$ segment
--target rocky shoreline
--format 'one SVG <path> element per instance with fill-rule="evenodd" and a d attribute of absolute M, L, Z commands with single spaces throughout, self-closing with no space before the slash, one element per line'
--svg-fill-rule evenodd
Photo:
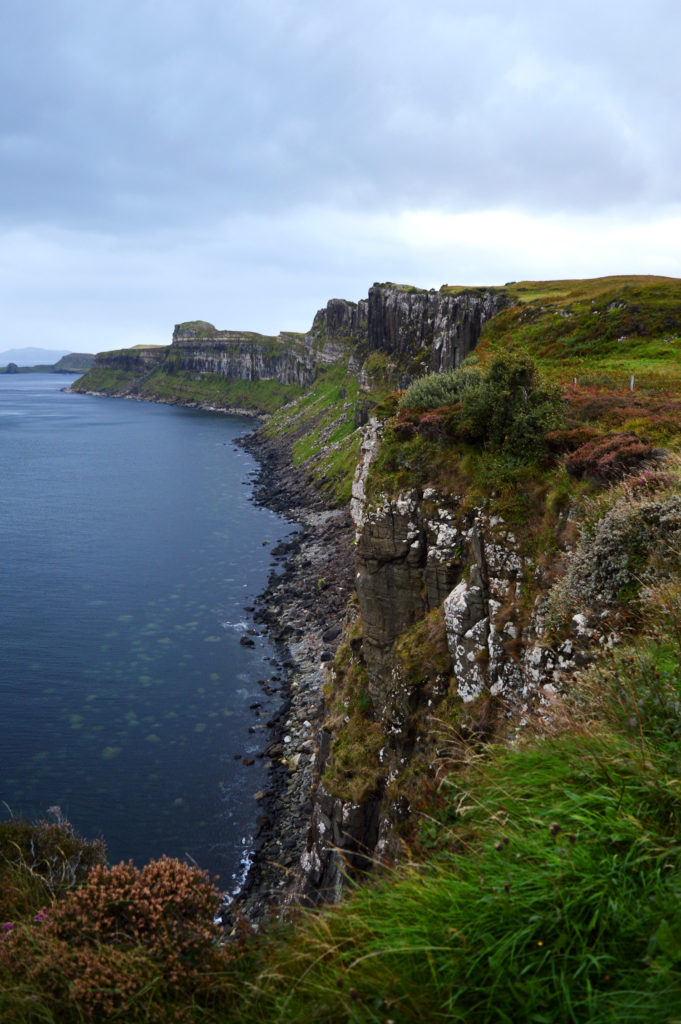
<path fill-rule="evenodd" d="M 305 848 L 311 813 L 317 740 L 324 713 L 323 683 L 338 644 L 348 601 L 354 589 L 353 529 L 348 509 L 331 509 L 291 460 L 290 444 L 256 430 L 238 442 L 257 459 L 259 467 L 253 500 L 288 518 L 298 529 L 271 552 L 278 565 L 271 572 L 267 588 L 257 600 L 253 612 L 254 621 L 275 645 L 283 698 L 280 708 L 267 722 L 268 741 L 260 755 L 268 764 L 268 786 L 261 794 L 258 827 L 252 846 L 252 862 L 240 891 L 221 916 L 228 934 L 245 922 L 252 926 L 269 918 L 278 909 L 297 900 L 298 865 Z"/>

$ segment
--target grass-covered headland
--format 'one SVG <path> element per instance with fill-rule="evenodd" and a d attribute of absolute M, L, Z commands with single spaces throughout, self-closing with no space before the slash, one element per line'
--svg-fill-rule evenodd
<path fill-rule="evenodd" d="M 399 370 L 381 357 L 359 381 L 343 360 L 319 374 L 312 388 L 272 415 L 264 429 L 290 437 L 294 460 L 334 502 L 346 502 L 359 447 L 358 408 L 369 403 L 382 422 L 382 442 L 365 487 L 369 503 L 409 490 L 456 497 L 459 506 L 505 517 L 533 569 L 516 598 L 528 619 L 544 587 L 547 643 L 567 637 L 573 616 L 602 621 L 613 642 L 595 643 L 587 663 L 557 688 L 550 712 L 518 722 L 489 694 L 465 706 L 458 700 L 438 608 L 398 638 L 395 655 L 413 685 L 435 679 L 444 699 L 419 720 L 419 743 L 393 797 L 406 803 L 400 863 L 349 885 L 341 904 L 296 912 L 253 935 L 246 925 L 227 938 L 213 922 L 220 896 L 199 870 L 164 858 L 143 868 L 107 866 L 103 846 L 77 837 L 66 823 L 0 823 L 0 1021 L 62 1024 L 103 1022 L 394 1022 L 668 1024 L 681 1021 L 681 371 L 681 281 L 614 277 L 596 282 L 525 282 L 504 286 L 513 302 L 488 323 L 476 351 L 458 371 L 422 378 L 400 392 L 391 390 Z M 325 785 L 359 801 L 373 784 L 381 743 L 360 651 L 361 623 L 353 607 L 326 697 L 335 732 Z M 493 725 L 478 729 L 484 712 Z"/>

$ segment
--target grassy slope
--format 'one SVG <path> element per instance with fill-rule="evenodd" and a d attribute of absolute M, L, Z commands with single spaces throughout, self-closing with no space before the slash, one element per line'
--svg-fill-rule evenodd
<path fill-rule="evenodd" d="M 141 378 L 137 371 L 114 368 L 95 367 L 76 382 L 72 390 L 99 392 L 112 395 L 134 394 L 134 396 L 153 401 L 177 402 L 181 404 L 195 404 L 220 409 L 243 409 L 258 414 L 270 414 L 298 396 L 302 389 L 294 385 L 283 385 L 274 380 L 260 381 L 246 381 L 235 379 L 228 379 L 216 374 L 203 374 L 200 379 L 178 371 L 169 374 L 162 366 Z"/>
<path fill-rule="evenodd" d="M 370 395 L 361 394 L 357 378 L 348 374 L 346 358 L 320 372 L 317 379 L 308 392 L 273 415 L 263 430 L 267 435 L 288 439 L 292 446 L 292 457 L 294 464 L 307 471 L 329 502 L 335 505 L 347 504 L 358 455 L 361 436 L 356 424 L 357 407 L 366 404 L 370 407 L 381 397 L 385 389 L 378 380 Z"/>
<path fill-rule="evenodd" d="M 483 350 L 513 343 L 530 352 L 550 375 L 567 382 L 576 376 L 581 384 L 602 382 L 607 386 L 627 385 L 633 372 L 641 385 L 663 387 L 681 381 L 681 280 L 674 278 L 621 276 L 581 281 L 521 282 L 505 288 L 516 304 L 495 318 L 487 330 Z"/>
<path fill-rule="evenodd" d="M 309 1021 L 624 1022 L 654 1024 L 681 1020 L 681 847 L 677 841 L 681 819 L 681 571 L 633 605 L 627 642 L 613 652 L 604 651 L 565 702 L 561 735 L 531 735 L 514 747 L 462 743 L 455 717 L 439 723 L 437 753 L 411 778 L 412 824 L 405 837 L 411 852 L 401 867 L 356 892 L 340 906 L 309 914 L 225 952 L 222 962 L 198 963 L 202 995 L 158 993 L 149 979 L 142 942 L 118 945 L 118 970 L 147 981 L 146 996 L 129 999 L 111 1020 L 164 1020 L 186 1011 L 192 1021 Z M 531 352 L 547 374 L 566 385 L 568 425 L 607 434 L 633 428 L 673 450 L 681 440 L 681 391 L 676 344 L 681 333 L 681 281 L 661 278 L 610 278 L 587 282 L 522 282 L 507 287 L 519 303 L 490 323 L 476 356 L 483 364 L 509 345 Z M 407 436 L 394 430 L 396 402 L 385 400 L 386 441 L 372 481 L 376 493 L 426 483 L 460 495 L 470 506 L 482 501 L 512 522 L 529 555 L 548 568 L 565 536 L 567 507 L 588 508 L 595 518 L 619 499 L 620 491 L 569 477 L 559 455 L 526 465 L 437 433 L 437 424 Z M 274 415 L 267 430 L 289 432 L 295 456 L 338 499 L 344 499 L 357 436 L 353 431 L 354 387 L 340 367 L 321 376 L 312 392 Z M 0 1009 L 5 1020 L 94 1021 L 84 1002 L 26 987 L 0 941 Z M 443 668 L 426 644 L 435 642 L 437 623 L 423 622 L 398 643 L 400 656 L 416 674 Z M 13 904 L 31 935 L 41 927 L 31 920 L 45 894 L 30 897 L 35 872 L 27 872 L 25 900 Z M 35 956 L 44 956 L 50 978 L 61 968 L 36 939 Z M 88 955 L 103 958 L 111 947 L 94 938 Z M 668 493 L 681 492 L 678 474 L 671 472 L 664 486 Z M 344 709 L 359 722 L 366 708 L 348 691 L 359 707 Z M 339 477 L 333 474 L 334 459 L 348 463 Z M 21 871 L 15 870 L 10 885 L 22 889 Z M 627 391 L 630 373 L 636 373 L 636 391 Z"/>

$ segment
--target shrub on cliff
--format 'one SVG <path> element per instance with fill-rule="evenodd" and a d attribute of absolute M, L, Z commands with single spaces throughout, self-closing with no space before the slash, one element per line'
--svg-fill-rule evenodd
<path fill-rule="evenodd" d="M 53 808 L 55 822 L 39 821 L 33 824 L 15 819 L 0 823 L 0 914 L 3 920 L 10 921 L 33 914 L 45 903 L 62 895 L 85 880 L 91 868 L 105 862 L 105 846 L 102 840 L 86 841 L 77 836 L 68 822 L 64 821 L 58 808 Z"/>
<path fill-rule="evenodd" d="M 531 358 L 523 353 L 509 353 L 495 357 L 487 369 L 466 368 L 429 376 L 416 382 L 407 390 L 400 403 L 401 410 L 429 410 L 450 407 L 452 412 L 446 417 L 447 432 L 453 437 L 469 442 L 485 445 L 514 459 L 527 459 L 541 454 L 546 450 L 545 435 L 561 426 L 563 418 L 563 403 L 559 389 L 542 378 Z M 427 412 L 424 418 L 430 423 Z"/>
<path fill-rule="evenodd" d="M 574 477 L 585 478 L 597 483 L 610 483 L 634 471 L 654 458 L 654 450 L 647 440 L 632 432 L 622 432 L 586 441 L 566 458 L 566 470 Z"/>
<path fill-rule="evenodd" d="M 31 1020 L 41 1003 L 41 1019 L 57 1019 L 61 1024 L 118 1020 L 150 1024 L 194 1021 L 203 1008 L 211 1004 L 220 987 L 223 1001 L 227 993 L 216 972 L 224 969 L 228 960 L 217 944 L 219 930 L 214 920 L 221 898 L 205 873 L 165 856 L 141 869 L 122 863 L 111 868 L 93 867 L 85 884 L 38 912 L 30 921 L 6 922 L 4 935 L 0 939 L 0 1015 L 3 1020 Z"/>
<path fill-rule="evenodd" d="M 430 409 L 453 405 L 461 401 L 467 392 L 476 390 L 480 387 L 482 379 L 481 372 L 476 368 L 461 368 L 440 373 L 434 373 L 419 379 L 412 384 L 402 397 L 399 404 L 401 409 Z"/>
<path fill-rule="evenodd" d="M 681 495 L 675 489 L 674 480 L 651 474 L 624 483 L 596 507 L 569 562 L 565 575 L 553 588 L 550 600 L 550 618 L 556 625 L 578 611 L 614 608 L 621 603 L 636 602 L 640 591 L 677 575 L 681 564 Z"/>

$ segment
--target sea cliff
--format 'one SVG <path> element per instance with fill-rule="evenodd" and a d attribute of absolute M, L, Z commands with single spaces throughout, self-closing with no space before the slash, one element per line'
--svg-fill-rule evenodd
<path fill-rule="evenodd" d="M 392 285 L 373 285 L 368 298 L 357 303 L 335 298 L 316 314 L 308 333 L 281 332 L 277 337 L 215 328 L 211 323 L 199 320 L 175 325 L 170 346 L 126 349 L 97 354 L 94 368 L 74 385 L 75 390 L 183 404 L 206 404 L 216 408 L 235 408 L 257 414 L 270 413 L 287 401 L 300 396 L 330 365 L 350 362 L 354 374 L 367 389 L 378 368 L 385 380 L 407 382 L 431 366 L 439 370 L 459 365 L 476 344 L 486 321 L 510 302 L 504 292 L 429 292 Z"/>
<path fill-rule="evenodd" d="M 243 906 L 254 920 L 265 915 L 268 894 L 281 903 L 338 899 L 344 879 L 374 863 L 399 859 L 416 791 L 414 774 L 429 777 L 444 739 L 436 720 L 454 720 L 459 734 L 484 740 L 514 732 L 520 722 L 549 723 L 566 682 L 592 660 L 593 645 L 610 645 L 619 634 L 612 622 L 577 615 L 557 633 L 546 629 L 547 608 L 556 575 L 574 545 L 581 486 L 565 484 L 564 453 L 517 451 L 499 469 L 498 441 L 455 432 L 445 397 L 430 403 L 435 409 L 398 407 L 395 391 L 430 373 L 443 381 L 466 361 L 524 349 L 556 379 L 572 380 L 572 393 L 561 402 L 579 406 L 599 373 L 613 404 L 618 390 L 611 338 L 618 330 L 617 357 L 642 339 L 656 352 L 660 370 L 669 371 L 671 336 L 659 340 L 661 308 L 666 332 L 681 327 L 678 284 L 662 279 L 611 278 L 590 282 L 513 283 L 500 288 L 422 290 L 403 285 L 374 284 L 359 303 L 333 298 L 315 316 L 307 334 L 281 333 L 276 337 L 217 329 L 203 320 L 176 325 L 170 347 L 103 353 L 75 389 L 229 409 L 239 388 L 238 408 L 271 413 L 271 421 L 247 442 L 263 464 L 259 499 L 298 521 L 303 530 L 288 553 L 288 573 L 273 583 L 256 613 L 278 642 L 288 671 L 288 696 L 265 753 L 272 765 L 273 787 L 264 805 L 258 863 L 244 889 Z M 579 443 L 611 428 L 594 398 L 591 411 L 571 413 Z M 537 549 L 537 534 L 550 545 L 551 559 Z M 637 400 L 641 419 L 649 414 L 642 394 Z M 636 467 L 652 457 L 644 444 Z M 656 366 L 650 363 L 650 383 L 656 387 Z M 569 452 L 576 440 L 553 445 Z M 528 380 L 516 384 L 526 396 Z"/>

